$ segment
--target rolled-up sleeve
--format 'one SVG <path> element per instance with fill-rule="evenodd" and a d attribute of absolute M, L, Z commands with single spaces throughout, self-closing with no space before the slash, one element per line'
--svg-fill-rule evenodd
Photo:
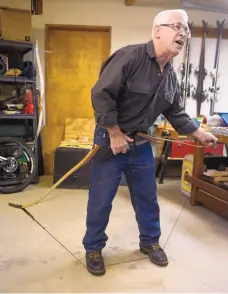
<path fill-rule="evenodd" d="M 114 53 L 102 66 L 98 80 L 92 89 L 91 94 L 92 104 L 96 121 L 100 126 L 113 126 L 118 124 L 118 115 L 117 106 L 116 102 L 120 92 L 123 87 L 129 71 L 130 67 L 131 60 L 130 56 L 123 51 L 119 50 Z"/>
<path fill-rule="evenodd" d="M 173 104 L 163 113 L 164 115 L 176 131 L 181 135 L 187 135 L 191 134 L 196 131 L 198 127 L 195 122 L 191 119 L 189 115 L 185 112 L 183 103 L 181 102 L 180 95 L 180 90 L 178 86 L 178 89 L 175 95 Z"/>

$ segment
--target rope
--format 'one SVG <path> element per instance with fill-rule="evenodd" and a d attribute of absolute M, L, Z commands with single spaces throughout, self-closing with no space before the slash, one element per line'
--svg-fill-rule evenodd
<path fill-rule="evenodd" d="M 45 198 L 73 172 L 80 168 L 91 160 L 100 148 L 100 146 L 99 145 L 95 145 L 93 149 L 77 164 L 71 169 L 61 178 L 55 183 L 45 195 L 41 197 L 37 200 L 31 203 L 26 204 L 24 205 L 11 203 L 7 204 L 12 207 L 20 209 L 23 211 L 44 230 L 63 248 L 81 264 L 85 267 L 87 266 L 74 255 L 72 251 L 71 251 L 61 242 L 51 233 L 38 221 L 35 218 L 26 208 L 36 205 L 45 201 Z M 149 141 L 158 140 L 176 142 L 180 144 L 186 145 L 199 148 L 204 148 L 204 146 L 201 146 L 175 140 L 164 138 L 153 137 L 140 132 L 136 134 L 148 140 Z M 173 227 L 172 228 L 164 246 L 165 247 L 178 221 L 187 202 L 187 200 L 186 200 L 178 217 Z M 96 184 L 101 184 L 103 181 L 99 182 L 89 186 L 92 186 Z M 111 180 L 117 177 L 113 177 L 113 178 L 105 180 L 105 181 L 110 180 Z M 135 260 L 130 260 L 126 262 L 130 262 Z M 84 189 L 87 187 L 84 187 L 80 189 Z M 56 198 L 55 196 L 51 199 Z M 124 262 L 119 262 L 122 263 L 126 263 Z"/>

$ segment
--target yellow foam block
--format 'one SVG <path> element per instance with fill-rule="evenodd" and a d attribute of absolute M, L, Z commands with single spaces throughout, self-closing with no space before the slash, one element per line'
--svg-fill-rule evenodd
<path fill-rule="evenodd" d="M 77 139 L 80 143 L 87 144 L 91 144 L 93 143 L 93 139 L 95 126 L 95 120 L 93 119 L 79 118 L 74 119 L 70 118 L 67 118 L 66 121 L 65 128 L 65 132 L 64 139 L 66 140 L 73 139 Z"/>

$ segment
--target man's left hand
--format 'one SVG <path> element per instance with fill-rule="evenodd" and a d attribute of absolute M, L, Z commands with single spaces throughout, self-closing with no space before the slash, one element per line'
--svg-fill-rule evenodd
<path fill-rule="evenodd" d="M 204 129 L 200 128 L 192 134 L 197 140 L 201 142 L 201 144 L 207 147 L 207 146 L 211 146 L 211 147 L 215 145 L 218 141 L 218 140 L 214 135 L 209 132 L 206 132 Z"/>

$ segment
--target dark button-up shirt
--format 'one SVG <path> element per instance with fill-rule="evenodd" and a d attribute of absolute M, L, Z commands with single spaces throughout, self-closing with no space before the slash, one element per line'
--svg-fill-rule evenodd
<path fill-rule="evenodd" d="M 146 131 L 155 121 L 160 114 L 164 115 L 179 134 L 189 134 L 197 130 L 197 126 L 185 112 L 180 99 L 180 89 L 176 74 L 171 64 L 167 63 L 162 73 L 156 59 L 153 42 L 151 41 L 145 44 L 129 45 L 114 52 L 103 64 L 101 68 L 99 78 L 92 90 L 92 103 L 94 110 L 96 122 L 101 127 L 113 126 L 118 124 L 123 131 L 128 132 Z"/>

